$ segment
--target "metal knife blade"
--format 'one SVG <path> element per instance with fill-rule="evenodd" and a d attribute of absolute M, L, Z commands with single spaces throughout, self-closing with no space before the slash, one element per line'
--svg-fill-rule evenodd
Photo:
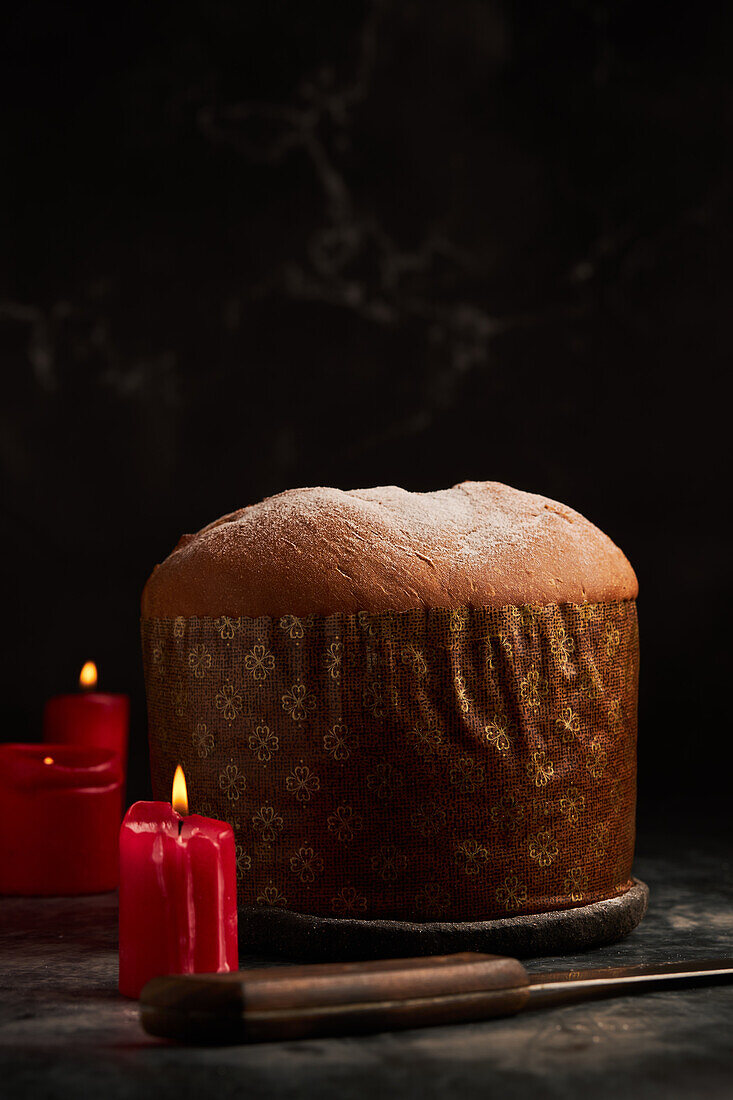
<path fill-rule="evenodd" d="M 530 973 L 530 997 L 527 1009 L 562 1003 L 649 991 L 653 988 L 674 988 L 687 985 L 704 985 L 733 981 L 733 958 L 724 957 L 715 959 L 695 959 L 661 963 L 580 970 L 574 969 L 540 973 Z"/>

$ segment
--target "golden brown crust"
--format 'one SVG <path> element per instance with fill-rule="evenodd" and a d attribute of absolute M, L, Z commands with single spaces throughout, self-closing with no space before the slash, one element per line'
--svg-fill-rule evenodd
<path fill-rule="evenodd" d="M 346 491 L 328 488 L 307 488 L 288 491 L 223 517 L 194 535 L 183 536 L 173 553 L 152 572 L 142 596 L 143 618 L 169 618 L 179 616 L 281 616 L 436 607 L 489 606 L 610 601 L 637 597 L 637 577 L 623 553 L 607 536 L 577 512 L 554 501 L 494 482 L 465 482 L 451 489 L 422 494 L 391 487 Z"/>

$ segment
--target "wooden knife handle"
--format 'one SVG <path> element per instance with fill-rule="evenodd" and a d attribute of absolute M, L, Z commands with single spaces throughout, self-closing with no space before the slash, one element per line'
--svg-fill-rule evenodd
<path fill-rule="evenodd" d="M 161 977 L 151 980 L 144 988 L 140 999 L 142 1027 L 152 1035 L 189 1043 L 206 1044 L 242 1043 L 362 1033 L 460 1022 L 514 1014 L 524 1008 L 529 998 L 529 978 L 524 968 L 516 959 L 473 953 L 444 956 L 271 968 L 220 974 L 203 974 Z"/>

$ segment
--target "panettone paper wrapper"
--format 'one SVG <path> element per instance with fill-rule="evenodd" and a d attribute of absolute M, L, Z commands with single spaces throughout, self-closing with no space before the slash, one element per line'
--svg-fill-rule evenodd
<path fill-rule="evenodd" d="M 235 829 L 239 904 L 274 906 L 317 915 L 424 920 L 475 920 L 568 908 L 623 894 L 629 887 L 634 844 L 638 631 L 634 601 L 607 603 L 256 618 L 188 618 L 143 620 L 142 631 L 154 796 L 168 801 L 176 764 L 184 766 L 191 811 L 228 821 Z"/>

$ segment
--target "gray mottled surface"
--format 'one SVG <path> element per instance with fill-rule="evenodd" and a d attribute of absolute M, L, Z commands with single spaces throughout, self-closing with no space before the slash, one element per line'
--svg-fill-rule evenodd
<path fill-rule="evenodd" d="M 116 996 L 116 901 L 113 895 L 94 899 L 3 899 L 0 903 L 0 1093 L 6 1098 L 94 1096 L 218 1097 L 307 1096 L 344 1099 L 367 1096 L 570 1097 L 729 1097 L 733 1094 L 733 986 L 665 992 L 550 1010 L 499 1021 L 367 1037 L 201 1050 L 166 1046 L 146 1037 L 138 1025 L 136 1005 Z M 574 965 L 616 964 L 732 953 L 733 891 L 727 847 L 720 838 L 697 845 L 662 835 L 643 844 L 635 872 L 651 885 L 650 913 L 637 931 L 620 944 L 563 960 Z M 531 969 L 553 969 L 558 960 L 546 958 L 529 964 Z"/>

